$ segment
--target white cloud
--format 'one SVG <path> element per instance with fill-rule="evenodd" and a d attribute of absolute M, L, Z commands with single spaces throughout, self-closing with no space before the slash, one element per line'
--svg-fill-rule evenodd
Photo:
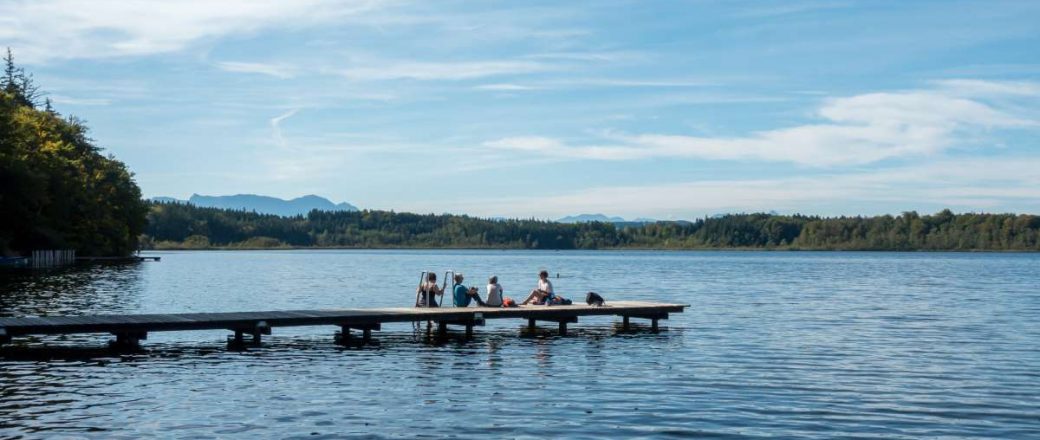
<path fill-rule="evenodd" d="M 600 78 L 580 77 L 582 78 L 541 80 L 533 83 L 519 84 L 510 83 L 481 85 L 473 88 L 480 90 L 510 91 L 580 89 L 595 88 L 699 88 L 719 85 L 718 83 L 704 80 L 692 79 L 650 79 Z M 668 101 L 691 102 L 740 102 L 759 101 L 759 98 L 750 99 L 745 97 L 721 96 L 700 96 L 693 98 L 677 95 Z M 656 103 L 660 103 L 659 99 Z"/>
<path fill-rule="evenodd" d="M 205 0 L 188 0 L 159 2 L 143 0 L 93 0 L 87 3 L 73 0 L 14 0 L 0 3 L 0 41 L 12 47 L 22 61 L 37 62 L 53 59 L 67 59 L 143 55 L 178 51 L 195 42 L 233 34 L 254 32 L 265 28 L 304 26 L 322 23 L 371 10 L 380 3 L 373 1 L 304 0 L 290 2 L 271 0 L 224 0 L 217 2 Z"/>
<path fill-rule="evenodd" d="M 296 69 L 290 66 L 278 64 L 240 62 L 239 62 L 219 62 L 216 67 L 228 72 L 243 73 L 252 73 L 266 75 L 284 79 L 292 77 L 296 75 Z"/>
<path fill-rule="evenodd" d="M 933 82 L 938 86 L 947 92 L 961 96 L 990 96 L 999 95 L 1040 96 L 1040 84 L 1031 82 L 1003 81 L 990 81 L 970 79 L 951 79 L 947 80 L 940 80 Z"/>
<path fill-rule="evenodd" d="M 385 62 L 381 61 L 368 62 L 361 66 L 344 70 L 341 75 L 354 80 L 384 80 L 403 79 L 426 80 L 461 80 L 506 75 L 524 74 L 551 70 L 552 66 L 544 63 L 531 61 L 494 60 L 490 61 L 430 62 L 394 61 Z"/>
<path fill-rule="evenodd" d="M 475 86 L 474 89 L 480 90 L 499 91 L 522 91 L 537 90 L 538 87 L 529 86 L 507 83 L 499 83 L 497 84 L 487 84 Z"/>
<path fill-rule="evenodd" d="M 54 104 L 61 104 L 81 106 L 105 106 L 111 104 L 111 100 L 102 98 L 79 98 L 62 95 L 55 95 L 53 94 L 48 96 Z"/>
<path fill-rule="evenodd" d="M 490 148 L 536 152 L 550 156 L 579 159 L 628 160 L 662 157 L 720 160 L 753 160 L 790 162 L 812 166 L 828 166 L 865 164 L 895 158 L 933 155 L 958 144 L 963 137 L 990 129 L 1039 126 L 1037 121 L 1013 114 L 1019 107 L 998 108 L 979 99 L 969 99 L 944 90 L 924 90 L 892 93 L 874 93 L 826 100 L 816 113 L 824 122 L 764 131 L 741 137 L 704 137 L 664 134 L 606 134 L 600 144 L 571 145 L 561 140 L 538 136 L 512 137 L 485 142 Z M 944 87 L 955 87 L 962 91 L 969 89 L 976 95 L 1021 93 L 1036 85 L 1031 83 L 1008 84 L 976 81 L 968 83 L 944 83 Z"/>
<path fill-rule="evenodd" d="M 636 185 L 592 188 L 539 197 L 497 197 L 492 199 L 448 201 L 457 210 L 477 215 L 535 216 L 541 218 L 554 218 L 579 212 L 599 212 L 630 217 L 646 216 L 658 218 L 692 218 L 724 212 L 757 212 L 768 210 L 834 215 L 876 214 L 885 212 L 861 207 L 878 206 L 901 206 L 908 210 L 923 206 L 944 206 L 959 210 L 1004 209 L 1018 211 L 1036 211 L 1040 206 L 1040 156 L 1009 159 L 960 159 L 868 172 L 760 179 L 711 180 L 655 185 Z M 432 206 L 409 207 L 421 211 L 437 208 Z"/>

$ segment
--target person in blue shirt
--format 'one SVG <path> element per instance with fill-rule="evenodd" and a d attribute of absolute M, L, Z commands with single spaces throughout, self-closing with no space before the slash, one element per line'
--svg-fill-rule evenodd
<path fill-rule="evenodd" d="M 456 273 L 454 279 L 455 285 L 453 293 L 456 307 L 468 307 L 472 299 L 475 301 L 479 307 L 486 307 L 486 305 L 479 295 L 477 288 L 468 288 L 462 284 L 464 278 L 462 273 Z"/>

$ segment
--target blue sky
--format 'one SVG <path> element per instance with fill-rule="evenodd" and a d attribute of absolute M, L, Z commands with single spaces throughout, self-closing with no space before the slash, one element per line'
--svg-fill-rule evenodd
<path fill-rule="evenodd" d="M 0 46 L 8 46 L 48 92 L 58 111 L 87 119 L 97 143 L 132 167 L 146 196 L 255 193 L 289 198 L 311 193 L 373 209 L 547 218 L 586 212 L 633 217 L 692 218 L 724 212 L 770 211 L 849 215 L 939 210 L 1040 213 L 1040 1 L 687 1 L 504 2 L 350 1 L 134 1 L 8 0 L 0 3 Z"/>

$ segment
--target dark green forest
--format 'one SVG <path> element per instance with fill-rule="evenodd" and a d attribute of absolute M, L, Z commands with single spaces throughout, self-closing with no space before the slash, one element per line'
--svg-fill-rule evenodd
<path fill-rule="evenodd" d="M 455 215 L 414 214 L 383 211 L 334 212 L 313 211 L 306 216 L 286 217 L 173 203 L 152 203 L 144 244 L 162 249 L 223 247 L 229 248 L 312 247 L 375 248 L 415 247 L 550 249 L 610 249 L 614 248 L 713 249 L 895 250 L 900 251 L 933 250 L 1040 250 L 1040 216 L 1007 214 L 955 214 L 947 210 L 929 216 L 910 212 L 895 216 L 821 218 L 816 216 L 755 214 L 734 214 L 685 222 L 660 222 L 620 227 L 611 223 L 590 223 L 570 224 L 533 220 L 494 220 Z"/>
<path fill-rule="evenodd" d="M 0 255 L 18 255 L 36 249 L 76 249 L 80 255 L 105 256 L 129 254 L 138 247 L 138 240 L 145 227 L 145 217 L 148 207 L 131 173 L 123 163 L 110 156 L 105 156 L 89 137 L 84 122 L 72 116 L 64 117 L 55 110 L 33 82 L 32 76 L 16 66 L 8 49 L 0 84 Z"/>

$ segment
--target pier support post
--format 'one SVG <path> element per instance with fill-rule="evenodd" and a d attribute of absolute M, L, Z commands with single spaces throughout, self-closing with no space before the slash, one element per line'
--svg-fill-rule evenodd
<path fill-rule="evenodd" d="M 446 339 L 448 336 L 448 326 L 463 326 L 465 330 L 464 340 L 471 340 L 474 336 L 474 327 L 485 325 L 485 319 L 481 313 L 475 313 L 473 316 L 447 320 L 437 321 L 437 337 L 440 339 Z"/>
<path fill-rule="evenodd" d="M 147 333 L 143 331 L 132 331 L 128 332 L 114 333 L 116 340 L 110 343 L 110 347 L 117 350 L 136 350 L 140 349 L 140 340 L 147 340 Z"/>
<path fill-rule="evenodd" d="M 377 323 L 375 324 L 340 324 L 341 330 L 335 334 L 335 343 L 342 345 L 351 345 L 355 340 L 351 332 L 353 330 L 362 330 L 361 344 L 371 343 L 372 331 L 381 329 L 381 325 Z"/>
<path fill-rule="evenodd" d="M 251 335 L 251 339 L 247 345 L 259 347 L 262 343 L 262 335 L 271 335 L 271 327 L 264 321 L 259 321 L 251 328 L 233 328 L 229 330 L 234 331 L 234 336 L 228 338 L 227 344 L 230 349 L 243 349 L 247 344 L 244 337 L 247 334 Z"/>
<path fill-rule="evenodd" d="M 554 317 L 546 317 L 539 320 L 558 323 L 559 336 L 567 336 L 567 327 L 569 323 L 577 323 L 578 319 L 577 316 L 558 316 Z M 538 318 L 528 318 L 528 330 L 533 332 L 536 328 L 535 324 Z"/>
<path fill-rule="evenodd" d="M 335 335 L 335 342 L 341 345 L 345 345 L 349 344 L 352 339 L 351 328 L 345 325 L 340 325 L 341 330 Z"/>
<path fill-rule="evenodd" d="M 650 331 L 654 333 L 659 333 L 659 320 L 668 319 L 668 313 L 653 313 L 655 314 L 622 315 L 622 331 L 626 332 L 631 330 L 630 318 L 635 318 L 650 320 Z"/>
<path fill-rule="evenodd" d="M 266 334 L 267 335 L 271 335 L 271 329 L 269 325 L 264 321 L 259 321 L 255 326 L 252 331 L 252 339 L 251 344 L 255 346 L 260 346 L 262 343 L 262 335 Z"/>

